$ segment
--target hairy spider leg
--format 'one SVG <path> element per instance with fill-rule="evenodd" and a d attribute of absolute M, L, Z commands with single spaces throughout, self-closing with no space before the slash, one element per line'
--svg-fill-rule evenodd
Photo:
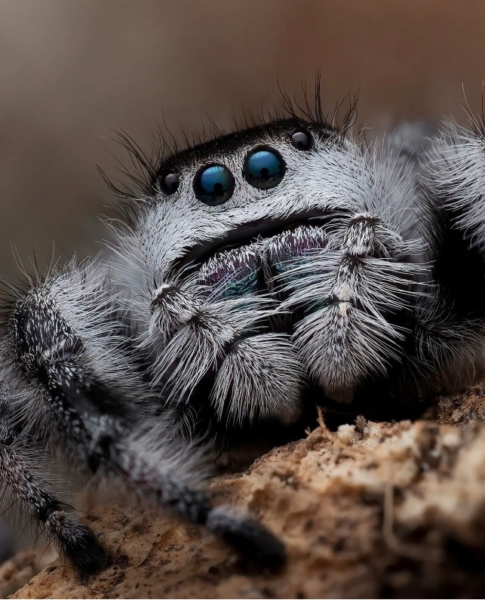
<path fill-rule="evenodd" d="M 37 446 L 37 441 L 30 436 L 22 435 L 12 418 L 12 413 L 7 390 L 3 389 L 2 394 L 6 399 L 0 401 L 0 482 L 5 485 L 12 498 L 20 502 L 23 510 L 36 521 L 42 524 L 49 539 L 53 541 L 60 554 L 68 559 L 75 569 L 84 574 L 90 574 L 106 566 L 108 559 L 106 552 L 90 528 L 79 519 L 72 507 L 58 498 L 49 482 L 43 479 L 35 468 L 34 450 Z"/>
<path fill-rule="evenodd" d="M 133 436 L 127 421 L 110 409 L 116 402 L 91 365 L 84 341 L 63 315 L 59 302 L 54 293 L 56 287 L 54 279 L 33 289 L 15 303 L 11 319 L 10 343 L 13 360 L 27 385 L 38 392 L 34 404 L 41 406 L 44 434 L 55 444 L 62 444 L 66 455 L 78 464 L 79 468 L 122 483 L 138 497 L 160 507 L 167 507 L 186 520 L 203 525 L 238 550 L 267 565 L 279 565 L 284 559 L 284 546 L 274 535 L 256 521 L 234 515 L 225 506 L 214 508 L 206 492 L 191 488 L 176 472 L 181 469 L 180 461 L 174 461 L 169 443 L 165 454 L 173 459 L 153 461 L 149 449 L 143 448 L 143 437 Z M 62 286 L 72 284 L 68 273 L 64 273 Z M 155 458 L 160 459 L 163 451 Z"/>

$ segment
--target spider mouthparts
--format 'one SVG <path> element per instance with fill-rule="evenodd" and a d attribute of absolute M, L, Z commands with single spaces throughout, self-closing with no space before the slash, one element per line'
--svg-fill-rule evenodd
<path fill-rule="evenodd" d="M 239 297 L 260 292 L 274 292 L 281 287 L 281 282 L 276 282 L 275 278 L 293 270 L 296 264 L 310 258 L 313 253 L 326 247 L 328 240 L 322 228 L 316 225 L 306 225 L 292 223 L 270 236 L 259 234 L 242 244 L 224 245 L 203 262 L 199 270 L 199 281 L 211 289 L 218 288 L 226 296 Z"/>
<path fill-rule="evenodd" d="M 274 238 L 283 233 L 297 229 L 301 226 L 314 227 L 322 226 L 334 216 L 330 212 L 313 211 L 300 212 L 283 218 L 267 218 L 241 224 L 229 230 L 222 236 L 209 241 L 205 241 L 195 245 L 181 258 L 174 262 L 169 271 L 186 276 L 192 273 L 211 258 L 228 251 L 260 243 L 267 239 Z"/>

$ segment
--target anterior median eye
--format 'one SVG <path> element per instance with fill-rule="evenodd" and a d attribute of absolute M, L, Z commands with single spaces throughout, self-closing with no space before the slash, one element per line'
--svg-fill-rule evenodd
<path fill-rule="evenodd" d="M 264 147 L 253 151 L 247 156 L 243 171 L 244 176 L 249 183 L 255 187 L 261 189 L 268 189 L 277 186 L 283 178 L 286 171 L 286 166 L 282 157 L 276 150 Z"/>
<path fill-rule="evenodd" d="M 222 165 L 211 165 L 200 168 L 195 177 L 193 186 L 196 197 L 201 201 L 209 205 L 216 205 L 224 203 L 230 199 L 234 191 L 235 183 L 234 178 L 230 170 L 226 167 Z"/>

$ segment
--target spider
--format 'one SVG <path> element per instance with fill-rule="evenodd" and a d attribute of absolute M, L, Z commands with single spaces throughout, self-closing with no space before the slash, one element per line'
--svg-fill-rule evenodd
<path fill-rule="evenodd" d="M 204 486 L 207 448 L 226 448 L 238 437 L 289 429 L 305 422 L 318 405 L 337 412 L 396 411 L 410 399 L 419 403 L 430 394 L 469 382 L 483 358 L 485 286 L 477 284 L 471 294 L 470 281 L 484 279 L 485 213 L 483 195 L 485 135 L 483 127 L 471 132 L 450 129 L 428 142 L 414 127 L 404 126 L 384 143 L 367 144 L 362 134 L 352 135 L 354 109 L 338 126 L 325 120 L 318 95 L 314 105 L 295 110 L 286 102 L 287 113 L 211 139 L 184 150 L 149 158 L 123 133 L 121 139 L 139 168 L 130 188 L 109 183 L 121 198 L 121 216 L 108 222 L 114 240 L 110 259 L 52 268 L 46 276 L 25 274 L 25 282 L 4 295 L 1 324 L 0 481 L 56 543 L 61 553 L 84 575 L 106 566 L 107 553 L 93 533 L 61 498 L 38 456 L 59 456 L 90 481 L 106 481 L 155 506 L 168 507 L 185 519 L 203 525 L 245 555 L 271 567 L 284 562 L 284 545 L 258 522 L 221 507 L 214 508 Z"/>

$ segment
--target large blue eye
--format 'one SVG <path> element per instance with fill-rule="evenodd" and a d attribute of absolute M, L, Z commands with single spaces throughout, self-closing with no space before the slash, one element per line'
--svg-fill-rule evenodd
<path fill-rule="evenodd" d="M 249 154 L 246 159 L 243 171 L 244 176 L 251 185 L 260 189 L 267 189 L 278 185 L 284 176 L 286 170 L 286 166 L 282 157 L 276 150 L 264 147 L 260 147 Z"/>
<path fill-rule="evenodd" d="M 209 205 L 216 205 L 221 204 L 229 200 L 233 193 L 235 184 L 233 175 L 229 169 L 222 165 L 213 165 L 203 167 L 198 171 L 194 179 L 193 187 L 197 199 Z"/>

